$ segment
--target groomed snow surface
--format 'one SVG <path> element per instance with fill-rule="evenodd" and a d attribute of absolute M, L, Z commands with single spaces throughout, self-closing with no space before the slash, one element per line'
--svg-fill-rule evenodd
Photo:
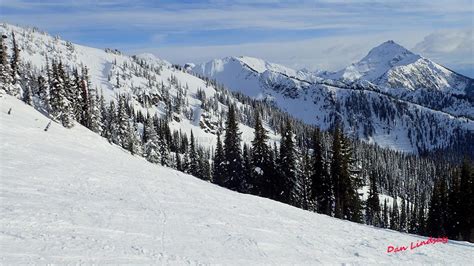
<path fill-rule="evenodd" d="M 305 211 L 269 200 L 233 192 L 170 169 L 151 164 L 141 158 L 133 156 L 80 126 L 68 130 L 53 122 L 48 132 L 43 131 L 49 120 L 30 107 L 9 96 L 1 96 L 0 101 L 0 172 L 1 176 L 0 193 L 0 264 L 38 263 L 101 263 L 222 264 L 297 264 L 348 263 L 352 264 L 415 263 L 469 264 L 474 257 L 474 244 L 452 241 L 447 244 L 434 244 L 394 254 L 387 254 L 388 245 L 406 245 L 426 238 L 353 223 Z M 11 115 L 6 114 L 11 107 Z"/>

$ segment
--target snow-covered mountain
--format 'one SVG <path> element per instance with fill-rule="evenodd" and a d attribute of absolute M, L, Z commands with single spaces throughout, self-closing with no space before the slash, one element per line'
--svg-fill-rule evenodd
<path fill-rule="evenodd" d="M 337 119 L 342 120 L 346 131 L 362 139 L 387 147 L 399 150 L 414 152 L 449 146 L 457 141 L 465 141 L 472 146 L 472 130 L 474 130 L 474 83 L 473 79 L 463 76 L 410 51 L 392 41 L 387 41 L 371 50 L 362 60 L 336 72 L 318 72 L 298 71 L 279 65 L 248 57 L 232 57 L 214 60 L 194 67 L 194 72 L 214 79 L 230 88 L 258 98 L 273 100 L 277 105 L 305 122 L 315 124 L 326 130 Z"/>
<path fill-rule="evenodd" d="M 427 245 L 410 250 L 410 244 L 426 240 L 428 238 L 345 221 L 306 211 L 270 200 L 233 192 L 174 170 L 150 163 L 138 156 L 133 156 L 80 125 L 67 129 L 53 122 L 47 133 L 43 130 L 49 119 L 28 105 L 8 95 L 2 95 L 0 99 L 0 137 L 1 141 L 0 186 L 1 231 L 0 236 L 0 262 L 4 264 L 187 264 L 195 265 L 210 264 L 242 265 L 251 264 L 407 264 L 445 264 L 468 265 L 472 259 L 473 243 L 452 241 Z M 409 246 L 407 251 L 386 254 L 388 246 Z"/>
<path fill-rule="evenodd" d="M 346 82 L 352 82 L 360 80 L 365 80 L 384 87 L 388 87 L 394 89 L 406 89 L 408 90 L 425 89 L 437 90 L 452 94 L 465 95 L 471 80 L 429 60 L 419 55 L 415 54 L 391 40 L 374 48 L 361 60 L 336 73 L 333 78 L 340 79 Z"/>
<path fill-rule="evenodd" d="M 126 55 L 115 49 L 99 49 L 76 44 L 63 40 L 57 36 L 52 36 L 35 28 L 24 28 L 4 23 L 0 25 L 0 33 L 9 36 L 14 32 L 18 44 L 21 50 L 20 59 L 27 67 L 27 71 L 44 74 L 47 62 L 52 60 L 61 61 L 63 65 L 70 69 L 87 67 L 92 87 L 97 88 L 104 96 L 106 102 L 117 100 L 119 94 L 130 95 L 133 106 L 144 113 L 163 115 L 171 113 L 170 128 L 188 134 L 192 131 L 198 143 L 204 147 L 214 149 L 216 142 L 216 132 L 222 128 L 229 102 L 234 104 L 243 112 L 239 113 L 241 123 L 239 127 L 244 141 L 249 143 L 253 138 L 253 131 L 252 124 L 244 121 L 250 121 L 251 116 L 244 111 L 250 107 L 225 90 L 219 89 L 214 85 L 183 70 L 177 68 L 168 62 L 148 53 L 131 56 Z M 266 124 L 269 130 L 270 142 L 279 141 L 280 136 Z M 10 48 L 12 38 L 6 39 Z M 221 104 L 225 98 L 227 104 Z M 169 110 L 174 107 L 180 110 Z"/>
<path fill-rule="evenodd" d="M 307 123 L 317 125 L 326 130 L 337 120 L 342 120 L 346 132 L 372 143 L 403 151 L 414 152 L 446 147 L 452 145 L 472 144 L 472 138 L 474 110 L 472 96 L 473 81 L 412 53 L 393 42 L 387 42 L 375 48 L 361 61 L 336 73 L 323 72 L 313 73 L 304 69 L 299 71 L 251 57 L 232 57 L 214 60 L 208 63 L 194 66 L 190 63 L 184 68 L 179 68 L 150 54 L 143 54 L 130 57 L 112 49 L 103 50 L 74 44 L 33 29 L 26 29 L 2 23 L 0 31 L 9 35 L 14 31 L 21 50 L 21 60 L 30 65 L 33 72 L 40 73 L 45 67 L 47 59 L 60 61 L 69 68 L 80 68 L 83 64 L 88 68 L 92 86 L 103 92 L 106 100 L 115 100 L 118 94 L 131 94 L 135 108 L 150 113 L 166 114 L 170 106 L 183 100 L 183 105 L 174 113 L 170 126 L 172 130 L 180 130 L 188 134 L 192 129 L 194 134 L 206 147 L 215 147 L 216 133 L 222 126 L 222 121 L 227 109 L 226 98 L 238 106 L 244 140 L 248 142 L 253 138 L 252 119 L 249 111 L 252 107 L 213 84 L 187 72 L 212 78 L 229 88 L 258 99 L 264 99 L 275 103 L 282 109 Z M 267 124 L 272 142 L 279 139 L 277 122 L 272 125 Z"/>

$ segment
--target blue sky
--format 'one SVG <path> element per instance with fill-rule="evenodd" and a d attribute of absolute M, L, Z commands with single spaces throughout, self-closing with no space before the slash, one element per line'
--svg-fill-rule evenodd
<path fill-rule="evenodd" d="M 245 0 L 231 1 L 219 0 L 197 1 L 132 1 L 116 0 L 94 1 L 44 0 L 40 1 L 24 0 L 2 0 L 0 10 L 1 20 L 10 23 L 35 26 L 74 42 L 90 46 L 116 48 L 130 54 L 148 52 L 175 63 L 202 62 L 218 57 L 241 55 L 253 56 L 297 68 L 337 70 L 363 57 L 371 48 L 388 39 L 392 39 L 410 49 L 469 76 L 474 77 L 473 33 L 474 23 L 474 0 L 366 1 L 335 0 L 309 1 Z"/>

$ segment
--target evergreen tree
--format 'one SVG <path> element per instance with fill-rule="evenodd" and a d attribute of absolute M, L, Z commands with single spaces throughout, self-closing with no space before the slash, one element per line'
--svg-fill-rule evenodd
<path fill-rule="evenodd" d="M 13 84 L 16 84 L 19 80 L 19 62 L 20 50 L 17 43 L 15 35 L 16 34 L 12 31 L 11 37 L 12 35 L 12 46 L 13 50 L 11 60 L 11 72 Z"/>
<path fill-rule="evenodd" d="M 224 147 L 225 169 L 225 175 L 224 186 L 230 189 L 235 190 L 241 192 L 243 189 L 243 180 L 242 176 L 243 172 L 242 159 L 241 142 L 241 138 L 234 106 L 230 104 L 229 110 L 227 115 L 225 135 L 224 138 Z"/>
<path fill-rule="evenodd" d="M 418 232 L 418 205 L 417 200 L 415 197 L 415 202 L 412 207 L 411 210 L 411 214 L 409 228 L 409 233 L 417 234 Z"/>
<path fill-rule="evenodd" d="M 182 168 L 184 173 L 189 173 L 189 155 L 188 151 L 186 151 L 183 156 L 182 163 Z"/>
<path fill-rule="evenodd" d="M 132 126 L 127 137 L 128 139 L 127 141 L 128 145 L 127 149 L 131 152 L 132 155 L 136 154 L 141 156 L 142 154 L 142 147 L 141 142 L 142 144 L 138 131 L 138 124 L 134 121 Z"/>
<path fill-rule="evenodd" d="M 45 77 L 40 75 L 41 76 L 38 76 L 36 84 L 37 84 L 37 92 L 39 99 L 39 103 L 43 110 L 49 113 L 51 109 L 50 104 L 49 89 L 49 85 L 46 80 Z"/>
<path fill-rule="evenodd" d="M 82 106 L 84 102 L 88 101 L 88 94 L 81 93 L 83 85 L 82 78 L 79 74 L 77 68 L 74 68 L 73 73 L 73 77 L 69 81 L 67 85 L 67 91 L 68 99 L 70 99 L 71 106 L 73 110 L 74 119 L 84 126 L 89 128 L 88 121 L 83 119 L 83 110 Z"/>
<path fill-rule="evenodd" d="M 89 119 L 88 125 L 89 129 L 96 133 L 101 134 L 102 134 L 103 127 L 102 120 L 102 109 L 101 107 L 104 103 L 105 105 L 104 101 L 103 96 L 98 94 L 96 89 L 92 90 L 90 90 L 90 93 L 88 109 L 88 114 L 85 118 Z"/>
<path fill-rule="evenodd" d="M 158 134 L 156 132 L 153 122 L 152 118 L 148 115 L 145 128 L 147 136 L 147 140 L 144 146 L 145 156 L 147 160 L 153 163 L 160 163 L 160 159 L 158 143 L 159 142 L 158 138 Z"/>
<path fill-rule="evenodd" d="M 298 174 L 299 180 L 299 196 L 298 194 L 299 202 L 299 207 L 305 210 L 314 209 L 314 202 L 312 198 L 312 193 L 311 186 L 312 188 L 311 177 L 312 160 L 309 157 L 308 150 L 303 153 L 302 163 L 300 165 L 300 170 Z"/>
<path fill-rule="evenodd" d="M 278 187 L 277 192 L 276 198 L 280 201 L 286 203 L 296 203 L 297 199 L 295 198 L 294 189 L 296 184 L 297 178 L 297 168 L 295 154 L 295 146 L 293 138 L 293 133 L 291 123 L 288 119 L 284 128 L 282 132 L 282 136 L 280 144 L 280 151 L 279 166 L 280 178 L 278 179 L 277 186 Z"/>
<path fill-rule="evenodd" d="M 389 221 L 388 216 L 389 216 L 388 212 L 387 199 L 384 200 L 383 215 L 383 226 L 384 228 L 388 228 L 389 226 Z"/>
<path fill-rule="evenodd" d="M 80 100 L 77 106 L 80 113 L 80 118 L 83 124 L 92 129 L 92 125 L 94 122 L 94 116 L 97 114 L 94 114 L 94 107 L 93 105 L 95 100 L 94 97 L 94 91 L 91 90 L 91 84 L 89 76 L 87 67 L 82 67 L 82 76 L 79 80 L 79 84 L 78 94 L 80 91 Z"/>
<path fill-rule="evenodd" d="M 131 132 L 129 117 L 126 110 L 127 106 L 127 103 L 124 95 L 120 95 L 118 98 L 118 102 L 117 121 L 118 132 L 117 133 L 117 143 L 121 146 L 126 149 L 129 147 L 130 136 L 132 135 Z"/>
<path fill-rule="evenodd" d="M 382 221 L 380 215 L 380 205 L 377 186 L 375 173 L 372 173 L 372 175 L 370 175 L 370 186 L 368 198 L 366 204 L 366 224 L 373 225 L 379 227 L 382 225 Z"/>
<path fill-rule="evenodd" d="M 313 137 L 313 152 L 312 161 L 313 169 L 311 177 L 312 182 L 312 197 L 316 202 L 316 211 L 323 214 L 331 215 L 332 209 L 332 199 L 333 195 L 331 178 L 324 164 L 322 145 L 321 138 L 321 134 L 319 130 L 315 130 Z"/>
<path fill-rule="evenodd" d="M 275 180 L 275 176 L 273 175 L 275 167 L 272 160 L 270 148 L 267 144 L 268 138 L 266 129 L 264 128 L 258 111 L 255 114 L 255 124 L 254 128 L 255 132 L 255 136 L 252 142 L 252 166 L 250 182 L 251 189 L 251 193 L 257 195 L 268 198 L 271 198 L 275 189 L 272 181 Z"/>
<path fill-rule="evenodd" d="M 464 159 L 461 169 L 460 186 L 460 200 L 458 209 L 462 210 L 460 214 L 460 218 L 461 222 L 460 227 L 461 240 L 469 241 L 474 243 L 474 177 L 474 173 L 471 162 L 466 159 Z"/>
<path fill-rule="evenodd" d="M 250 193 L 252 192 L 251 187 L 252 177 L 251 179 L 252 173 L 252 165 L 251 160 L 252 162 L 252 156 L 247 144 L 245 143 L 244 142 L 243 149 L 243 177 L 242 192 L 246 193 Z"/>
<path fill-rule="evenodd" d="M 161 160 L 160 161 L 161 165 L 169 167 L 173 166 L 172 165 L 172 164 L 170 156 L 170 152 L 169 143 L 166 139 L 165 136 L 160 136 L 159 139 L 159 148 L 160 156 Z"/>
<path fill-rule="evenodd" d="M 224 164 L 225 162 L 224 151 L 221 140 L 220 135 L 218 132 L 217 137 L 217 141 L 214 158 L 213 163 L 214 161 L 213 168 L 213 182 L 218 185 L 220 186 L 224 186 L 225 165 Z"/>
<path fill-rule="evenodd" d="M 210 181 L 211 179 L 211 170 L 208 157 L 207 156 L 207 155 L 201 147 L 199 150 L 198 148 L 199 167 L 199 178 L 204 179 L 202 180 Z"/>
<path fill-rule="evenodd" d="M 393 201 L 391 213 L 390 218 L 390 229 L 395 230 L 399 230 L 400 226 L 399 213 L 397 200 L 397 196 L 395 196 Z"/>
<path fill-rule="evenodd" d="M 418 220 L 418 229 L 417 233 L 421 235 L 425 235 L 426 231 L 426 225 L 425 206 L 425 196 L 424 192 L 423 192 L 420 199 L 421 204 L 420 206 L 418 216 L 417 214 Z"/>
<path fill-rule="evenodd" d="M 405 199 L 402 199 L 401 211 L 400 218 L 400 231 L 405 232 L 407 231 L 407 217 L 406 206 Z"/>
<path fill-rule="evenodd" d="M 27 104 L 33 106 L 33 94 L 31 88 L 31 86 L 26 86 L 24 91 L 23 94 L 22 100 Z"/>
<path fill-rule="evenodd" d="M 177 150 L 175 153 L 175 158 L 176 170 L 181 171 L 183 171 L 184 173 L 181 161 L 181 158 Z"/>
<path fill-rule="evenodd" d="M 441 179 L 436 180 L 432 194 L 428 215 L 427 223 L 426 228 L 427 233 L 431 236 L 436 237 L 446 236 L 447 208 L 446 188 L 446 184 L 445 180 Z"/>
<path fill-rule="evenodd" d="M 352 150 L 348 141 L 343 135 L 342 131 L 337 124 L 334 131 L 332 150 L 331 175 L 334 182 L 335 210 L 335 217 L 346 219 L 357 222 L 361 222 L 361 204 L 357 190 L 360 185 L 360 181 L 357 177 L 353 168 Z"/>
<path fill-rule="evenodd" d="M 65 83 L 64 79 L 66 75 L 61 62 L 56 65 L 53 61 L 53 68 L 52 85 L 50 93 L 50 103 L 52 111 L 51 116 L 55 119 L 61 122 L 63 126 L 69 128 L 73 126 L 73 115 L 72 108 L 66 94 Z"/>
<path fill-rule="evenodd" d="M 196 149 L 194 135 L 193 136 L 193 131 L 191 131 L 190 141 L 189 150 L 189 174 L 194 175 L 192 176 L 200 177 L 199 160 L 198 155 Z"/>
<path fill-rule="evenodd" d="M 8 60 L 8 51 L 7 47 L 5 43 L 6 35 L 2 35 L 0 39 L 0 89 L 11 95 L 14 95 L 14 92 L 12 91 L 13 85 L 12 87 L 13 79 L 11 75 L 11 68 L 10 64 Z"/>

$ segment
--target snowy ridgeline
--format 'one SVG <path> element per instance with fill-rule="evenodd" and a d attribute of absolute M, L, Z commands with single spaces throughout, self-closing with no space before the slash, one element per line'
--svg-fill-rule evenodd
<path fill-rule="evenodd" d="M 0 191 L 1 201 L 0 264 L 39 263 L 95 263 L 238 264 L 260 264 L 375 263 L 416 263 L 469 264 L 474 255 L 474 244 L 452 241 L 445 244 L 425 245 L 413 250 L 387 254 L 387 246 L 408 246 L 426 238 L 353 223 L 306 211 L 266 199 L 233 192 L 174 170 L 149 163 L 140 157 L 135 157 L 81 126 L 67 129 L 53 122 L 48 131 L 43 131 L 49 121 L 33 108 L 10 96 L 0 97 L 1 180 Z"/>
<path fill-rule="evenodd" d="M 216 145 L 216 131 L 221 128 L 228 106 L 218 102 L 215 108 L 212 103 L 219 97 L 225 98 L 230 103 L 234 104 L 241 110 L 247 110 L 253 108 L 226 92 L 220 91 L 211 83 L 173 67 L 171 63 L 160 59 L 151 54 L 142 54 L 131 57 L 114 50 L 108 49 L 103 50 L 71 43 L 32 28 L 24 28 L 6 24 L 0 24 L 0 33 L 10 36 L 6 39 L 7 46 L 10 50 L 12 46 L 11 32 L 14 33 L 20 49 L 20 62 L 27 64 L 27 71 L 46 76 L 46 66 L 49 59 L 49 65 L 53 60 L 62 62 L 66 69 L 87 67 L 90 83 L 90 89 L 96 89 L 104 96 L 106 103 L 110 101 L 118 101 L 118 94 L 130 96 L 133 107 L 144 114 L 163 116 L 169 111 L 165 102 L 169 102 L 174 106 L 178 100 L 177 94 L 184 93 L 181 97 L 182 105 L 174 115 L 169 125 L 172 130 L 177 130 L 189 135 L 192 130 L 199 145 L 207 148 L 214 149 Z M 248 143 L 254 138 L 253 128 L 242 122 L 239 127 L 242 133 L 242 139 Z M 269 131 L 270 142 L 279 142 L 280 138 L 279 134 L 265 125 Z M 250 119 L 247 113 L 240 112 L 241 121 Z"/>
<path fill-rule="evenodd" d="M 400 151 L 415 152 L 453 145 L 453 135 L 459 132 L 469 134 L 474 128 L 474 80 L 456 73 L 427 59 L 413 53 L 392 41 L 388 41 L 372 49 L 366 57 L 340 71 L 331 73 L 326 71 L 312 72 L 305 70 L 296 71 L 280 65 L 249 57 L 231 57 L 213 60 L 204 64 L 196 65 L 192 71 L 214 79 L 229 88 L 254 97 L 270 99 L 280 107 L 299 119 L 327 130 L 338 116 L 344 124 L 347 132 L 369 142 Z M 469 141 L 465 141 L 469 145 L 473 146 Z"/>

